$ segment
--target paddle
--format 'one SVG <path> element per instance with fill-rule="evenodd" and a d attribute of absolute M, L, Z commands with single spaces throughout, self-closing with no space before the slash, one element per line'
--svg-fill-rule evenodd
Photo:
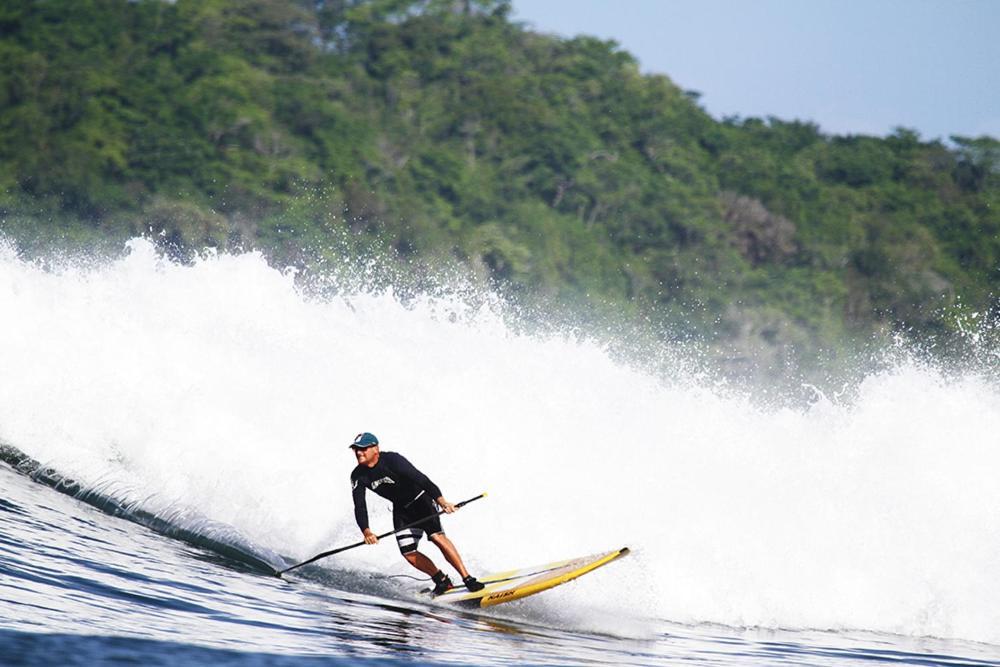
<path fill-rule="evenodd" d="M 359 542 L 338 548 L 320 553 L 309 559 L 274 573 L 279 577 L 283 574 L 289 571 L 311 563 L 323 558 L 355 548 L 367 543 L 363 540 Z M 406 529 L 411 528 L 431 518 L 446 512 L 442 509 L 417 521 L 411 523 L 394 530 L 376 536 L 380 539 L 384 538 Z M 485 492 L 477 496 L 460 502 L 453 505 L 456 509 L 460 508 L 476 500 L 486 497 L 487 493 Z"/>

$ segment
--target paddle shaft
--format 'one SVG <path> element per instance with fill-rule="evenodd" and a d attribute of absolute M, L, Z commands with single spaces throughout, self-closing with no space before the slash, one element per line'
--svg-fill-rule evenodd
<path fill-rule="evenodd" d="M 356 543 L 320 553 L 309 559 L 277 572 L 276 575 L 280 577 L 283 574 L 292 570 L 311 563 L 326 557 L 352 549 L 366 544 L 367 543 L 363 540 Z M 380 539 L 387 537 L 396 533 L 413 527 L 431 518 L 446 513 L 443 509 L 432 514 L 394 530 L 376 536 Z M 483 493 L 472 498 L 460 502 L 453 505 L 456 509 L 460 508 L 474 501 L 485 497 L 487 493 Z"/>

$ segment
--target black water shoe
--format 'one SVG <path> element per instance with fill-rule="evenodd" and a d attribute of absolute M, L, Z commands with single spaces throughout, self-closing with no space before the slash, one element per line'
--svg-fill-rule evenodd
<path fill-rule="evenodd" d="M 466 588 L 471 592 L 476 592 L 481 590 L 484 588 L 484 584 L 480 582 L 474 577 L 470 575 L 464 578 L 463 582 Z"/>
<path fill-rule="evenodd" d="M 454 587 L 449 577 L 439 570 L 432 578 L 435 584 L 435 585 L 431 593 L 436 596 L 444 593 Z"/>

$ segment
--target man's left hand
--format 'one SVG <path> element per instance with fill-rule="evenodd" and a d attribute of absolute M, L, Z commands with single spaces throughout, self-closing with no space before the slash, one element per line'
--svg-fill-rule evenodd
<path fill-rule="evenodd" d="M 456 511 L 456 507 L 442 496 L 436 500 L 437 504 L 444 510 L 444 512 L 449 514 Z"/>

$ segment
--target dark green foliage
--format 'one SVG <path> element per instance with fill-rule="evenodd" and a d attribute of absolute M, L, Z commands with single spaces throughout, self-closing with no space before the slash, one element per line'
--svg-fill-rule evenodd
<path fill-rule="evenodd" d="M 457 262 L 525 301 L 561 302 L 586 313 L 620 312 L 652 322 L 663 337 L 697 335 L 751 349 L 753 341 L 802 351 L 898 327 L 935 334 L 946 331 L 954 303 L 982 310 L 994 303 L 1000 280 L 1000 141 L 955 137 L 951 148 L 901 128 L 889 137 L 829 137 L 811 123 L 752 118 L 715 121 L 665 76 L 641 74 L 634 59 L 611 42 L 585 37 L 566 40 L 534 34 L 509 20 L 510 3 L 500 0 L 135 0 L 11 0 L 0 7 L 0 225 L 20 237 L 154 234 L 179 258 L 203 247 L 261 247 L 284 262 L 343 252 L 389 251 L 412 267 Z"/>

